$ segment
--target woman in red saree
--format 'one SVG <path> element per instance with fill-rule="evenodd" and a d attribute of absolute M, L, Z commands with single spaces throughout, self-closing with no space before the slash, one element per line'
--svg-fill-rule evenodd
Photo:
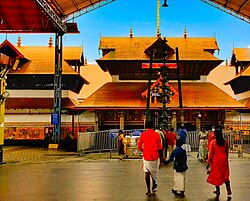
<path fill-rule="evenodd" d="M 210 150 L 208 158 L 208 164 L 210 167 L 210 173 L 208 177 L 207 182 L 215 186 L 216 190 L 214 192 L 215 194 L 220 195 L 220 186 L 225 183 L 227 191 L 227 194 L 230 195 L 232 194 L 230 184 L 229 176 L 230 172 L 229 172 L 228 151 L 228 141 L 223 138 L 223 136 L 221 128 L 216 128 L 215 133 L 215 135 L 216 139 L 212 140 L 210 146 Z"/>

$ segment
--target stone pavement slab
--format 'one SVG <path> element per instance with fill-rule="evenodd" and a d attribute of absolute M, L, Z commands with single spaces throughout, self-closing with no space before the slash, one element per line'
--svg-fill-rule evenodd
<path fill-rule="evenodd" d="M 8 163 L 33 163 L 50 162 L 59 160 L 67 158 L 73 158 L 78 156 L 79 155 L 75 152 L 70 152 L 62 150 L 56 149 L 51 149 L 39 147 L 19 146 L 4 146 L 3 151 L 3 162 Z"/>
<path fill-rule="evenodd" d="M 68 154 L 52 160 L 42 158 L 41 162 L 37 159 L 33 161 L 31 159 L 12 163 L 7 162 L 6 164 L 0 165 L 0 200 L 9 201 L 92 201 L 141 201 L 172 201 L 177 201 L 181 200 L 186 201 L 224 201 L 228 200 L 239 201 L 248 201 L 250 194 L 250 158 L 246 156 L 242 158 L 238 158 L 236 154 L 230 154 L 230 161 L 231 181 L 233 194 L 230 200 L 227 196 L 225 188 L 226 187 L 222 186 L 221 195 L 218 199 L 212 192 L 215 188 L 206 182 L 207 176 L 205 166 L 207 165 L 198 161 L 196 157 L 196 153 L 190 153 L 188 159 L 189 170 L 187 172 L 186 191 L 184 199 L 176 197 L 170 192 L 173 185 L 173 172 L 172 165 L 161 167 L 158 176 L 158 191 L 150 197 L 145 196 L 146 188 L 144 180 L 144 174 L 141 168 L 142 163 L 142 159 L 126 159 L 122 161 L 115 159 L 110 159 L 108 153 L 103 154 L 90 154 L 80 157 Z M 50 150 L 40 150 L 42 155 L 55 154 L 63 154 L 64 152 L 57 151 L 49 153 Z M 33 152 L 27 148 L 22 151 L 35 156 L 39 150 Z M 4 156 L 8 159 L 10 152 Z"/>

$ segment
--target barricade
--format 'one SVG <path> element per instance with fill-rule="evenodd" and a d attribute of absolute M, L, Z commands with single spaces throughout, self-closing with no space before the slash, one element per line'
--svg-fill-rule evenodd
<path fill-rule="evenodd" d="M 224 139 L 228 140 L 229 148 L 229 152 L 232 153 L 238 153 L 239 157 L 241 157 L 245 147 L 248 145 L 249 145 L 250 140 L 249 139 L 249 134 L 248 136 L 244 135 L 243 136 L 241 132 L 235 133 L 231 133 L 223 132 L 223 135 Z M 199 147 L 199 132 L 197 131 L 189 131 L 187 135 L 186 143 L 189 144 L 190 144 L 192 152 L 193 151 L 198 151 Z M 208 131 L 209 134 L 212 131 Z"/>
<path fill-rule="evenodd" d="M 118 150 L 118 145 L 117 141 L 118 133 L 119 129 L 113 129 L 109 130 L 94 132 L 78 132 L 77 150 L 80 156 L 86 153 L 103 152 L 105 152 L 110 151 L 110 155 L 111 157 L 111 152 L 117 152 Z M 139 136 L 143 129 L 136 129 L 132 130 L 124 130 L 124 135 L 128 137 Z M 129 147 L 131 148 L 130 153 L 137 153 L 134 144 Z M 132 149 L 133 146 L 133 151 Z"/>
<path fill-rule="evenodd" d="M 109 130 L 94 132 L 79 132 L 78 137 L 77 150 L 80 155 L 87 153 L 100 152 L 108 152 L 106 151 L 114 152 L 118 152 L 117 139 L 118 133 L 118 129 L 112 129 L 114 130 Z M 229 143 L 229 151 L 238 153 L 239 157 L 250 143 L 250 139 L 249 135 L 244 135 L 241 133 L 228 133 L 224 132 L 223 134 L 225 139 L 227 139 Z M 140 133 L 144 131 L 144 129 L 135 129 L 133 130 L 124 130 L 125 139 L 131 137 L 132 144 L 129 149 L 130 149 L 128 155 L 135 155 L 139 154 L 137 147 L 137 143 Z M 199 131 L 188 131 L 187 135 L 186 144 L 190 145 L 192 151 L 198 151 L 199 147 Z"/>
<path fill-rule="evenodd" d="M 90 132 L 79 132 L 78 135 L 77 150 L 80 155 L 80 156 L 85 153 L 101 152 L 106 151 L 117 150 L 117 138 L 111 134 L 110 130 L 104 130 L 106 131 Z"/>
<path fill-rule="evenodd" d="M 80 156 L 86 153 L 102 152 L 106 152 L 108 151 L 112 152 L 116 152 L 118 151 L 117 140 L 118 133 L 118 129 L 112 129 L 114 130 L 109 130 L 94 132 L 78 132 L 77 150 L 80 155 Z M 128 157 L 132 155 L 140 155 L 139 151 L 137 149 L 137 139 L 144 130 L 145 129 L 135 129 L 133 130 L 124 130 L 125 139 L 127 140 L 126 144 L 127 154 L 126 154 Z M 191 145 L 191 150 L 194 151 L 198 150 L 198 132 L 194 131 L 190 132 L 188 132 L 187 139 L 187 144 Z"/>
<path fill-rule="evenodd" d="M 249 153 L 250 151 L 250 136 L 248 132 L 248 134 L 244 134 L 241 132 L 223 132 L 224 139 L 228 140 L 229 152 L 232 153 L 238 153 L 238 157 L 243 157 L 243 152 Z"/>
<path fill-rule="evenodd" d="M 191 151 L 198 151 L 199 145 L 199 132 L 197 131 L 188 131 L 187 133 L 186 144 L 189 145 L 190 145 L 191 149 Z"/>

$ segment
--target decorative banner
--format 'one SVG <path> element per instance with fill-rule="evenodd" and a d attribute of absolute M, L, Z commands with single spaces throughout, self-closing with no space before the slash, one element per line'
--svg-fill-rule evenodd
<path fill-rule="evenodd" d="M 175 63 L 165 63 L 165 64 L 168 68 L 174 69 L 177 68 L 177 64 Z M 152 68 L 161 68 L 163 65 L 164 67 L 164 63 L 153 63 L 152 66 Z M 142 68 L 149 68 L 150 67 L 150 63 L 142 63 Z"/>

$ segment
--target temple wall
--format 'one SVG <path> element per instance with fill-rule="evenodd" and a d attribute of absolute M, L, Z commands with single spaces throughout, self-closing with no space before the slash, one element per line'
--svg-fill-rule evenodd
<path fill-rule="evenodd" d="M 80 116 L 80 122 L 93 122 L 94 124 L 95 118 L 95 112 L 93 111 L 84 111 Z"/>
<path fill-rule="evenodd" d="M 4 137 L 5 139 L 22 140 L 43 140 L 46 133 L 53 129 L 53 125 L 51 123 L 51 113 L 43 114 L 28 114 L 30 113 L 24 114 L 17 113 L 15 114 L 5 114 L 5 130 Z M 79 131 L 83 132 L 86 131 L 93 131 L 93 116 L 91 112 L 86 112 L 84 116 L 74 115 L 73 119 L 72 115 L 62 114 L 61 119 L 61 138 L 65 138 L 69 133 L 74 133 L 74 136 L 77 137 Z M 71 125 L 74 120 L 74 126 Z"/>
<path fill-rule="evenodd" d="M 242 121 L 243 122 L 250 122 L 250 113 L 240 113 L 234 112 L 236 113 L 231 114 L 233 113 L 230 114 L 226 113 L 226 117 L 227 121 L 231 121 L 238 122 Z"/>

